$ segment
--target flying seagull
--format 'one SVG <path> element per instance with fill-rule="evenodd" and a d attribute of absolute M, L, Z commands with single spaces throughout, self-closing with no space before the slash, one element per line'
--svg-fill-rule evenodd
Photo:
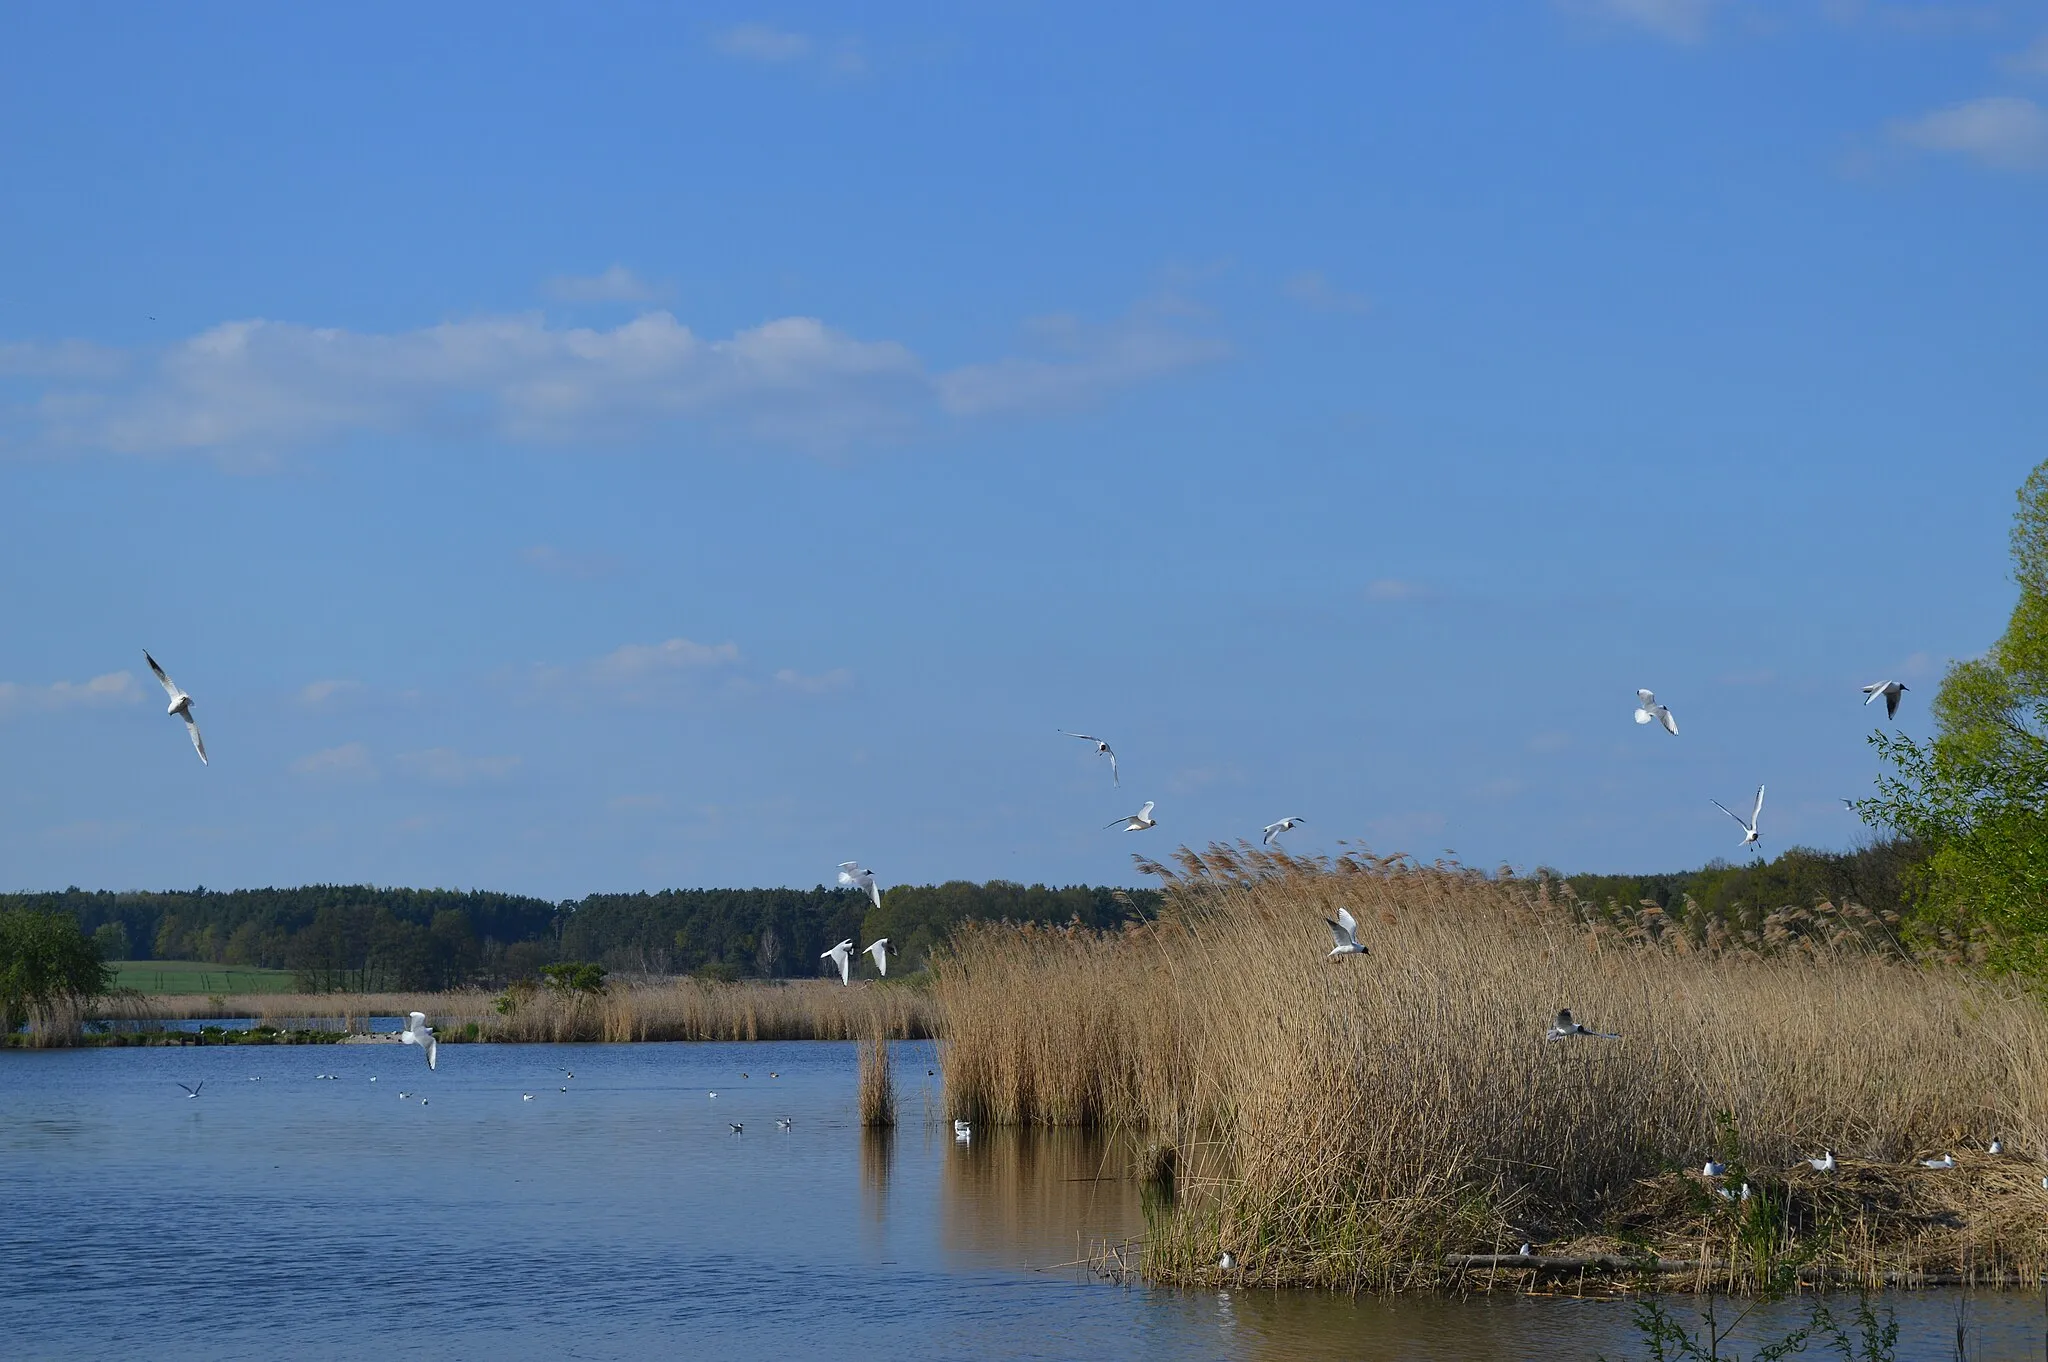
<path fill-rule="evenodd" d="M 1356 939 L 1357 921 L 1347 908 L 1338 907 L 1336 920 L 1326 919 L 1336 945 L 1329 953 L 1330 958 L 1352 954 L 1369 954 L 1369 950 Z"/>
<path fill-rule="evenodd" d="M 1558 1041 L 1577 1036 L 1618 1039 L 1618 1033 L 1603 1033 L 1592 1031 L 1574 1020 L 1569 1009 L 1561 1009 L 1547 1033 L 1546 1040 Z"/>
<path fill-rule="evenodd" d="M 1833 1149 L 1825 1149 L 1821 1158 L 1810 1158 L 1806 1161 L 1812 1170 L 1819 1172 L 1831 1172 L 1836 1170 L 1837 1166 L 1836 1158 Z"/>
<path fill-rule="evenodd" d="M 1264 845 L 1275 845 L 1278 835 L 1292 830 L 1295 826 L 1305 823 L 1305 819 L 1298 816 L 1289 816 L 1264 827 L 1262 841 Z"/>
<path fill-rule="evenodd" d="M 1113 785 L 1121 786 L 1115 754 L 1107 742 L 1090 735 L 1075 733 L 1065 730 L 1055 730 L 1061 733 L 1094 743 L 1096 747 L 1097 754 L 1107 756 L 1112 767 Z"/>
<path fill-rule="evenodd" d="M 1888 719 L 1895 717 L 1900 701 L 1901 693 L 1909 689 L 1904 683 L 1886 680 L 1861 687 L 1866 696 L 1866 706 L 1882 695 L 1886 703 Z"/>
<path fill-rule="evenodd" d="M 1710 801 L 1736 821 L 1746 832 L 1740 846 L 1753 846 L 1760 840 L 1757 828 L 1757 823 L 1764 802 L 1765 787 L 1760 784 L 1752 813 L 1746 822 L 1739 816 L 1716 800 Z"/>
<path fill-rule="evenodd" d="M 425 1014 L 416 1011 L 409 1014 L 409 1024 L 400 1037 L 403 1043 L 422 1047 L 430 1069 L 436 1069 L 438 1046 L 431 1028 L 427 1024 Z"/>
<path fill-rule="evenodd" d="M 1639 707 L 1634 711 L 1635 722 L 1639 725 L 1659 722 L 1670 735 L 1676 736 L 1679 728 L 1669 707 L 1657 702 L 1653 691 L 1646 689 L 1638 689 Z"/>
<path fill-rule="evenodd" d="M 188 1086 L 179 1081 L 178 1085 L 186 1091 L 189 1099 L 196 1099 L 204 1085 L 204 1079 L 196 1086 Z"/>
<path fill-rule="evenodd" d="M 880 973 L 885 977 L 887 970 L 888 938 L 884 937 L 877 940 L 865 949 L 865 953 L 869 954 L 873 959 Z"/>
<path fill-rule="evenodd" d="M 850 985 L 851 958 L 854 944 L 849 938 L 837 944 L 826 952 L 822 953 L 820 958 L 829 958 L 833 960 L 841 973 L 843 985 Z"/>
<path fill-rule="evenodd" d="M 856 861 L 839 863 L 838 883 L 843 886 L 851 886 L 866 890 L 877 909 L 881 906 L 879 889 L 874 872 L 864 868 Z"/>
<path fill-rule="evenodd" d="M 192 697 L 177 686 L 146 649 L 145 658 L 150 668 L 165 690 L 169 698 L 167 713 L 182 718 L 187 727 L 190 739 L 203 764 L 209 764 L 201 734 L 191 711 Z"/>
<path fill-rule="evenodd" d="M 1124 831 L 1137 831 L 1153 828 L 1157 823 L 1151 816 L 1156 802 L 1147 800 L 1135 814 L 1114 820 L 1106 828 L 1115 828 L 1122 825 Z"/>

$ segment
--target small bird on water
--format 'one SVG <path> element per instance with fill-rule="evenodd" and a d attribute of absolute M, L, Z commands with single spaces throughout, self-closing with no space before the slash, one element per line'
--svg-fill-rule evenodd
<path fill-rule="evenodd" d="M 743 1123 L 728 1122 L 732 1133 L 737 1134 L 743 1133 Z"/>

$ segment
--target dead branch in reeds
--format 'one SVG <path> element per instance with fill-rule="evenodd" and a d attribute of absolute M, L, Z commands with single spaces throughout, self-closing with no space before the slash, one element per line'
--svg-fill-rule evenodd
<path fill-rule="evenodd" d="M 1178 853 L 1159 921 L 1112 934 L 1007 925 L 964 926 L 935 966 L 935 996 L 946 1020 L 945 1079 L 951 1109 L 983 1123 L 1098 1124 L 1141 1129 L 1180 1150 L 1177 1211 L 1152 1237 L 1154 1275 L 1202 1281 L 1228 1248 L 1243 1282 L 1391 1288 L 1442 1281 L 1444 1256 L 1604 1233 L 1645 1181 L 1672 1177 L 1723 1150 L 1748 1170 L 1783 1169 L 1826 1146 L 1861 1164 L 1906 1168 L 1911 1156 L 2005 1139 L 2012 1176 L 1906 1180 L 1934 1191 L 1959 1188 L 1945 1212 L 1807 1200 L 1776 1241 L 1750 1227 L 1747 1260 L 1700 1236 L 1731 1232 L 1720 1198 L 1625 1229 L 1684 1259 L 1757 1262 L 1809 1250 L 1881 1271 L 1995 1259 L 2018 1274 L 2048 1265 L 2048 1195 L 2038 1184 L 2048 1143 L 2048 1018 L 2034 999 L 1954 969 L 1909 962 L 1868 922 L 1844 933 L 1797 918 L 1766 924 L 1753 941 L 1681 942 L 1640 923 L 1630 932 L 1553 892 L 1553 884 L 1357 853 L 1331 860 L 1297 858 L 1239 845 Z M 1372 955 L 1330 960 L 1324 918 L 1350 908 Z M 1545 1043 L 1544 1026 L 1560 1007 L 1622 1040 Z"/>

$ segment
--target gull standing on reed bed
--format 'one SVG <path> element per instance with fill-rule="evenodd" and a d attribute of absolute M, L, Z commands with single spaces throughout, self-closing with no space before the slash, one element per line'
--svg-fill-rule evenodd
<path fill-rule="evenodd" d="M 1095 744 L 1097 754 L 1108 757 L 1112 769 L 1113 785 L 1120 786 L 1120 778 L 1115 754 L 1107 742 L 1096 737 L 1064 730 L 1055 730 L 1067 736 L 1072 736 Z"/>
<path fill-rule="evenodd" d="M 1709 1158 L 1702 1167 L 1702 1175 L 1707 1178 L 1718 1178 L 1724 1175 L 1726 1171 L 1726 1166 L 1713 1159 Z"/>
<path fill-rule="evenodd" d="M 1277 837 L 1281 834 L 1292 830 L 1295 826 L 1304 824 L 1306 820 L 1298 816 L 1289 816 L 1263 828 L 1263 844 L 1269 846 L 1275 845 Z"/>
<path fill-rule="evenodd" d="M 1956 1167 L 1956 1162 L 1951 1152 L 1938 1159 L 1923 1159 L 1918 1161 L 1921 1167 L 1931 1169 L 1952 1169 Z"/>
<path fill-rule="evenodd" d="M 1861 687 L 1867 698 L 1864 702 L 1866 706 L 1882 695 L 1886 703 L 1888 719 L 1895 717 L 1901 694 L 1909 688 L 1903 683 L 1886 680 Z"/>
<path fill-rule="evenodd" d="M 1334 948 L 1328 953 L 1330 958 L 1352 954 L 1369 954 L 1369 950 L 1357 940 L 1357 921 L 1348 909 L 1340 906 L 1337 911 L 1337 920 L 1324 919 L 1332 934 L 1335 944 Z"/>
<path fill-rule="evenodd" d="M 865 953 L 869 954 L 873 959 L 880 974 L 886 977 L 887 969 L 887 957 L 889 946 L 888 938 L 884 937 L 877 940 L 865 949 Z"/>
<path fill-rule="evenodd" d="M 1831 1172 L 1836 1170 L 1837 1164 L 1835 1153 L 1830 1149 L 1824 1149 L 1823 1156 L 1819 1158 L 1810 1158 L 1806 1160 L 1810 1168 L 1818 1172 Z"/>
<path fill-rule="evenodd" d="M 829 958 L 833 960 L 841 973 L 843 985 L 850 985 L 851 961 L 854 943 L 850 938 L 837 944 L 826 952 L 822 953 L 820 958 Z"/>
<path fill-rule="evenodd" d="M 1758 843 L 1760 838 L 1757 828 L 1757 823 L 1764 803 L 1765 786 L 1759 785 L 1752 813 L 1746 822 L 1738 815 L 1716 800 L 1709 801 L 1737 822 L 1746 831 L 1740 846 L 1752 846 Z"/>
<path fill-rule="evenodd" d="M 1620 1038 L 1618 1033 L 1602 1033 L 1593 1031 L 1574 1020 L 1569 1009 L 1561 1009 L 1546 1035 L 1548 1041 L 1560 1041 L 1576 1036 L 1616 1039 Z"/>
<path fill-rule="evenodd" d="M 1677 736 L 1678 728 L 1675 718 L 1668 707 L 1657 702 L 1653 691 L 1638 688 L 1639 705 L 1633 715 L 1638 726 L 1658 722 L 1670 735 Z"/>
<path fill-rule="evenodd" d="M 409 1014 L 409 1024 L 401 1034 L 402 1043 L 419 1046 L 423 1048 L 430 1070 L 437 1068 L 437 1057 L 438 1045 L 431 1028 L 427 1025 L 425 1014 L 416 1011 Z"/>
<path fill-rule="evenodd" d="M 191 712 L 192 698 L 177 685 L 145 649 L 145 659 L 148 665 L 165 690 L 169 698 L 167 714 L 181 717 L 188 729 L 188 735 L 203 765 L 209 764 L 200 731 Z"/>
<path fill-rule="evenodd" d="M 1138 831 L 1154 827 L 1157 823 L 1151 816 L 1156 802 L 1147 800 L 1135 814 L 1113 820 L 1106 828 L 1115 828 L 1122 825 L 1124 831 Z"/>
<path fill-rule="evenodd" d="M 875 875 L 872 871 L 864 868 L 856 861 L 839 863 L 838 885 L 858 887 L 869 894 L 876 908 L 880 909 L 881 903 L 879 890 Z"/>

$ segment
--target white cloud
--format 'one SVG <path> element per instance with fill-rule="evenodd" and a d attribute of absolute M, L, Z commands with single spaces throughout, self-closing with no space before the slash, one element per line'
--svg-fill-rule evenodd
<path fill-rule="evenodd" d="M 611 329 L 552 327 L 538 314 L 471 319 L 393 333 L 366 333 L 258 319 L 227 322 L 139 359 L 128 378 L 42 371 L 44 392 L 19 415 L 34 436 L 57 445 L 141 454 L 207 453 L 226 460 L 258 463 L 280 450 L 370 434 L 496 437 L 547 444 L 643 440 L 682 425 L 818 450 L 903 437 L 945 415 L 970 416 L 1070 406 L 1222 356 L 1223 344 L 1194 334 L 1156 307 L 1109 325 L 1090 325 L 1065 316 L 1037 324 L 1036 333 L 1050 356 L 1001 359 L 934 373 L 904 344 L 851 337 L 809 317 L 783 317 L 714 341 L 702 338 L 664 309 L 646 312 Z"/>
<path fill-rule="evenodd" d="M 110 379 L 119 376 L 127 368 L 127 357 L 120 351 L 73 339 L 47 344 L 28 342 L 0 343 L 0 377 L 36 377 L 70 379 Z"/>
<path fill-rule="evenodd" d="M 1322 272 L 1311 270 L 1297 273 L 1286 280 L 1282 288 L 1287 297 L 1313 310 L 1356 314 L 1361 315 L 1370 311 L 1371 303 L 1365 296 L 1337 288 Z"/>
<path fill-rule="evenodd" d="M 1437 598 L 1437 591 L 1424 584 L 1408 580 L 1389 578 L 1380 578 L 1369 581 L 1363 591 L 1367 600 L 1378 603 L 1426 602 Z"/>
<path fill-rule="evenodd" d="M 104 707 L 132 703 L 142 698 L 143 693 L 132 672 L 124 670 L 94 677 L 84 682 L 61 681 L 40 686 L 0 681 L 0 718 L 26 713 L 46 713 L 82 708 Z"/>
<path fill-rule="evenodd" d="M 1709 16 L 1716 0 L 1559 0 L 1561 7 L 1575 13 L 1639 29 L 1671 42 L 1683 44 L 1697 43 L 1705 37 Z"/>
<path fill-rule="evenodd" d="M 1991 168 L 2009 171 L 2048 170 L 2048 111 L 2030 99 L 2014 96 L 1989 96 L 1893 124 L 1893 135 L 1908 145 L 1925 150 L 1960 154 Z"/>
<path fill-rule="evenodd" d="M 843 689 L 852 684 L 854 674 L 848 669 L 841 666 L 816 675 L 805 675 L 792 668 L 784 668 L 774 672 L 773 679 L 779 686 L 806 694 L 822 694 Z"/>
<path fill-rule="evenodd" d="M 563 552 L 550 545 L 542 544 L 526 547 L 519 552 L 520 560 L 541 572 L 582 581 L 593 580 L 609 574 L 617 568 L 618 560 L 607 555 L 576 555 Z"/>
<path fill-rule="evenodd" d="M 815 45 L 807 34 L 779 29 L 763 24 L 750 23 L 731 26 L 714 35 L 713 46 L 725 55 L 748 60 L 771 63 L 796 62 L 810 55 Z"/>
<path fill-rule="evenodd" d="M 413 777 L 435 784 L 450 785 L 465 785 L 481 780 L 501 780 L 511 775 L 523 762 L 519 756 L 467 756 L 452 748 L 437 747 L 421 751 L 401 754 L 396 759 L 400 767 Z"/>
<path fill-rule="evenodd" d="M 658 644 L 626 644 L 590 664 L 591 674 L 598 680 L 621 682 L 635 681 L 654 675 L 736 663 L 741 658 L 738 646 L 731 642 L 715 645 L 700 644 L 683 637 L 675 637 Z"/>
<path fill-rule="evenodd" d="M 300 690 L 298 697 L 300 704 L 308 708 L 318 708 L 352 695 L 362 690 L 362 683 L 345 679 L 325 679 L 309 683 Z"/>
<path fill-rule="evenodd" d="M 1052 357 L 1016 357 L 965 366 L 937 376 L 937 389 L 942 406 L 955 414 L 974 415 L 1018 410 L 1066 407 L 1098 398 L 1112 390 L 1145 382 L 1224 357 L 1229 349 L 1222 342 L 1166 324 L 1160 307 L 1151 307 L 1112 324 L 1090 324 L 1066 314 L 1036 319 L 1029 328 Z"/>
<path fill-rule="evenodd" d="M 292 762 L 291 769 L 295 774 L 322 779 L 370 779 L 376 775 L 376 767 L 364 742 L 356 741 L 310 753 Z"/>
<path fill-rule="evenodd" d="M 2008 69 L 2025 74 L 2048 75 L 2048 35 L 2043 35 L 2022 51 L 2007 58 L 2004 64 Z"/>
<path fill-rule="evenodd" d="M 664 292 L 623 265 L 613 264 L 600 274 L 593 276 L 557 276 L 547 281 L 545 291 L 549 297 L 568 303 L 642 303 L 654 301 Z"/>

